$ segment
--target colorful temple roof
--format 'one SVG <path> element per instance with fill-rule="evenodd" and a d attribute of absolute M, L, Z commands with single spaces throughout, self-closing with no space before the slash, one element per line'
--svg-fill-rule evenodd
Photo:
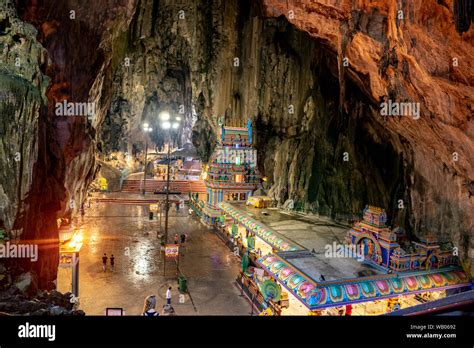
<path fill-rule="evenodd" d="M 261 257 L 257 263 L 268 272 L 283 286 L 311 310 L 354 303 L 363 302 L 402 295 L 414 294 L 420 292 L 445 290 L 444 289 L 470 286 L 470 281 L 466 274 L 459 268 L 447 268 L 434 272 L 419 272 L 408 274 L 388 274 L 381 276 L 349 279 L 327 282 L 317 282 L 306 275 L 286 260 L 274 254 Z"/>
<path fill-rule="evenodd" d="M 201 206 L 202 211 L 209 217 L 218 218 L 221 214 L 220 210 L 216 209 L 212 206 L 210 204 L 206 203 Z"/>
<path fill-rule="evenodd" d="M 364 220 L 374 226 L 376 226 L 382 228 L 386 226 L 387 219 L 387 215 L 384 209 L 374 206 L 368 205 L 364 208 L 363 212 L 363 216 Z"/>
<path fill-rule="evenodd" d="M 254 189 L 260 181 L 260 175 L 257 166 L 257 154 L 256 150 L 250 147 L 217 146 L 214 151 L 209 161 L 205 181 L 208 186 L 215 188 L 222 188 L 231 187 L 249 189 Z"/>
<path fill-rule="evenodd" d="M 226 126 L 220 123 L 219 136 L 218 140 L 221 145 L 228 146 L 238 146 L 236 147 L 242 146 L 244 147 L 251 146 L 253 142 L 252 131 L 252 124 L 249 118 L 245 127 L 240 127 Z"/>
<path fill-rule="evenodd" d="M 258 259 L 257 264 L 269 274 L 288 291 L 292 294 L 310 310 L 314 310 L 355 303 L 368 302 L 381 299 L 433 291 L 441 291 L 446 289 L 470 287 L 471 281 L 462 268 L 454 264 L 440 262 L 435 266 L 431 267 L 425 266 L 414 269 L 406 268 L 391 270 L 386 266 L 384 262 L 375 264 L 366 258 L 360 265 L 371 268 L 372 272 L 361 273 L 356 266 L 349 274 L 345 265 L 337 264 L 345 269 L 338 269 L 335 264 L 327 266 L 333 271 L 330 280 L 322 280 L 314 278 L 327 271 L 319 268 L 319 257 L 311 253 L 307 249 L 253 218 L 248 214 L 230 203 L 222 202 L 216 205 L 231 218 L 277 250 L 275 254 L 269 254 Z M 395 261 L 407 257 L 406 253 L 399 244 L 392 240 L 390 229 L 385 227 L 386 217 L 383 210 L 371 207 L 364 210 L 364 215 L 371 231 L 376 231 L 374 235 L 352 229 L 349 235 L 356 232 L 355 236 L 376 236 L 389 241 L 386 245 L 391 251 Z M 390 238 L 386 238 L 385 232 L 380 234 L 376 232 L 389 229 Z M 434 240 L 429 240 L 430 244 L 435 246 Z M 318 268 L 318 273 L 313 272 L 314 267 Z M 327 279 L 329 274 L 325 273 Z"/>
<path fill-rule="evenodd" d="M 252 218 L 249 215 L 230 204 L 225 202 L 218 203 L 219 208 L 238 222 L 246 227 L 250 231 L 252 232 L 275 249 L 281 251 L 299 251 L 304 250 L 304 247 L 300 246 L 259 221 Z"/>
<path fill-rule="evenodd" d="M 232 164 L 220 161 L 226 161 L 219 158 L 213 157 L 210 162 L 205 181 L 208 186 L 219 188 L 230 187 L 235 187 L 242 188 L 240 187 L 255 188 L 260 181 L 260 175 L 255 165 L 244 161 L 246 161 L 245 156 L 243 159 L 240 154 L 235 156 L 239 163 L 240 164 Z"/>

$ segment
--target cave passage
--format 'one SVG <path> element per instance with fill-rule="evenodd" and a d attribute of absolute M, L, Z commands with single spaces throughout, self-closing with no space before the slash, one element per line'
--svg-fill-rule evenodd
<path fill-rule="evenodd" d="M 122 0 L 106 1 L 3 0 L 0 7 L 0 315 L 243 315 L 360 316 L 404 313 L 447 308 L 470 290 L 474 250 L 473 107 L 474 103 L 473 30 L 474 6 L 471 1 L 360 1 L 349 6 L 344 1 L 200 0 L 194 1 Z"/>

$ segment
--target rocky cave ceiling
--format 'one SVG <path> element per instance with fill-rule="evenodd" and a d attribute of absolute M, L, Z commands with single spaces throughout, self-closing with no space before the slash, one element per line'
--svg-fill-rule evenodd
<path fill-rule="evenodd" d="M 45 283 L 53 279 L 57 255 L 47 254 L 48 240 L 57 239 L 56 218 L 73 213 L 77 207 L 68 202 L 81 202 L 97 169 L 96 155 L 116 150 L 130 151 L 144 143 L 139 127 L 143 121 L 151 121 L 160 110 L 182 111 L 186 123 L 175 140 L 179 145 L 191 140 L 205 161 L 213 149 L 218 118 L 222 116 L 227 124 L 240 125 L 251 117 L 255 128 L 260 170 L 268 179 L 268 193 L 281 203 L 291 197 L 301 209 L 335 217 L 359 213 L 367 202 L 386 208 L 393 224 L 402 226 L 412 235 L 430 232 L 452 239 L 465 263 L 474 257 L 474 157 L 473 104 L 474 92 L 472 2 L 459 0 L 423 1 L 328 0 L 324 1 L 230 0 L 199 1 L 117 0 L 97 1 L 5 0 L 0 5 L 0 54 L 2 58 L 0 80 L 1 141 L 0 222 L 6 230 L 20 230 L 24 239 L 46 240 L 37 270 Z M 54 104 L 65 99 L 78 102 L 93 101 L 98 106 L 93 120 L 55 117 Z M 420 117 L 383 117 L 380 112 L 380 103 L 389 101 L 420 103 Z M 151 137 L 159 147 L 164 136 L 157 131 Z M 20 161 L 13 160 L 20 153 Z"/>

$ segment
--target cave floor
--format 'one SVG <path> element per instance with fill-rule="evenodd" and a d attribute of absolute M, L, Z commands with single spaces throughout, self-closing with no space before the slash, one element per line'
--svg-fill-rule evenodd
<path fill-rule="evenodd" d="M 172 285 L 172 303 L 177 315 L 249 315 L 250 305 L 240 294 L 234 282 L 239 272 L 240 262 L 212 231 L 203 226 L 197 218 L 188 216 L 187 208 L 177 213 L 174 207 L 170 210 L 169 229 L 169 240 L 173 239 L 175 233 L 188 233 L 189 237 L 181 251 L 179 269 L 186 278 L 192 301 L 188 295 L 184 295 L 184 303 L 180 303 L 176 277 L 176 262 L 167 260 L 166 277 L 163 276 L 163 264 L 159 241 L 156 236 L 160 219 L 148 220 L 149 211 L 147 206 L 105 203 L 92 203 L 85 216 L 77 225 L 84 238 L 84 243 L 80 253 L 79 291 L 80 307 L 88 315 L 103 315 L 107 307 L 123 307 L 126 315 L 141 315 L 145 297 L 154 293 L 158 299 L 157 312 L 164 306 L 166 289 Z M 58 276 L 58 290 L 64 292 L 71 290 L 71 270 L 60 268 Z M 113 273 L 108 263 L 107 272 L 103 272 L 101 256 L 105 253 L 115 255 L 115 269 Z M 123 194 L 123 198 L 137 199 L 141 195 Z"/>

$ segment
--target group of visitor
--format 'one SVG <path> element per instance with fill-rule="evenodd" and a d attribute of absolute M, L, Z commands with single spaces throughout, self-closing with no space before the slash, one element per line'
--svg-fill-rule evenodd
<path fill-rule="evenodd" d="M 107 270 L 107 262 L 108 258 L 106 253 L 105 252 L 102 258 L 103 270 L 103 272 L 106 272 Z M 112 273 L 114 270 L 115 262 L 115 258 L 113 254 L 110 257 L 110 269 Z"/>
<path fill-rule="evenodd" d="M 186 241 L 188 237 L 188 235 L 183 233 L 179 236 L 177 235 L 179 234 L 175 234 L 174 238 L 174 242 L 175 244 L 179 244 L 183 245 Z"/>

